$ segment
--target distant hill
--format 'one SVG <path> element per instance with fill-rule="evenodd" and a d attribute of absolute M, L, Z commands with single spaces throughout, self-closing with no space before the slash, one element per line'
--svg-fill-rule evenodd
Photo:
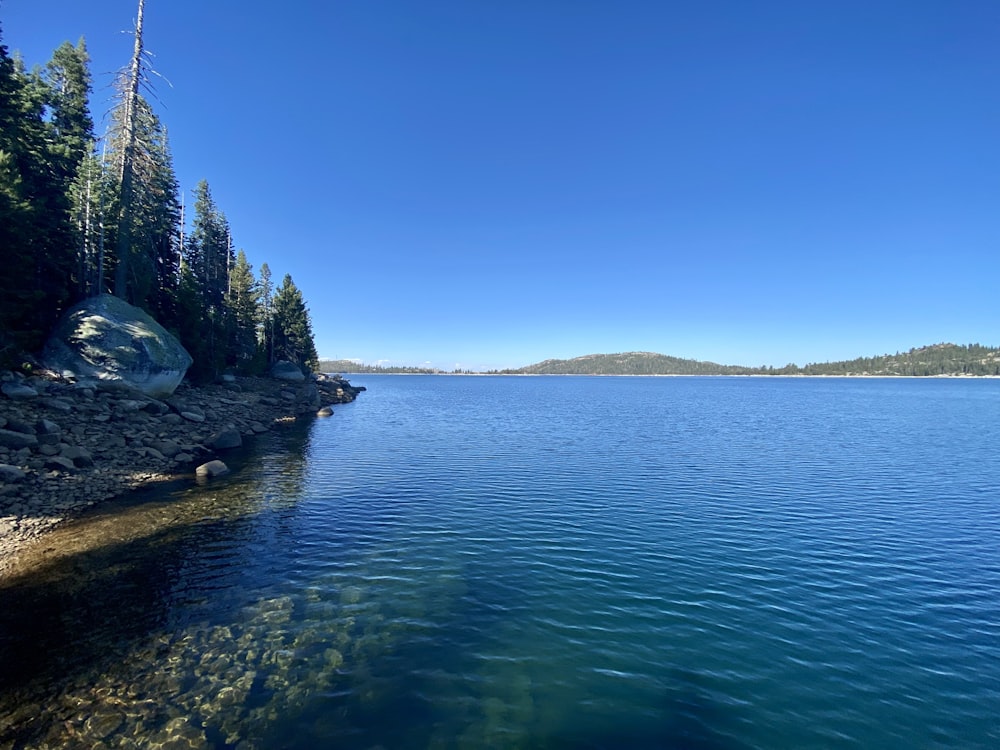
<path fill-rule="evenodd" d="M 566 360 L 551 359 L 519 369 L 503 371 L 509 374 L 642 375 L 748 375 L 752 374 L 795 375 L 912 376 L 959 375 L 1000 375 L 1000 348 L 983 346 L 978 344 L 960 345 L 943 343 L 912 349 L 904 353 L 888 354 L 845 361 L 808 364 L 802 367 L 792 364 L 779 368 L 754 368 L 678 358 L 649 352 L 632 352 L 612 354 L 593 354 Z"/>
<path fill-rule="evenodd" d="M 716 363 L 685 359 L 649 352 L 629 352 L 612 354 L 597 354 L 587 355 L 567 360 L 551 359 L 516 370 L 504 371 L 513 374 L 564 374 L 609 375 L 699 375 L 750 374 L 760 370 L 745 367 L 721 365 Z"/>

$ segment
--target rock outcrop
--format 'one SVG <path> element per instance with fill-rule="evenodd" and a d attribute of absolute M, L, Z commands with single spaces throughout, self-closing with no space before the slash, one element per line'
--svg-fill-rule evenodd
<path fill-rule="evenodd" d="M 112 295 L 104 294 L 83 301 L 65 313 L 45 346 L 42 357 L 46 367 L 82 385 L 90 385 L 105 390 L 119 389 L 155 398 L 168 397 L 179 385 L 193 360 L 178 340 L 145 312 Z"/>

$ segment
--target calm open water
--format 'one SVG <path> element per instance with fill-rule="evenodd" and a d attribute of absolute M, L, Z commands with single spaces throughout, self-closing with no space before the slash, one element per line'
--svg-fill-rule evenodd
<path fill-rule="evenodd" d="M 51 537 L 51 551 L 33 570 L 0 585 L 0 747 L 429 748 L 984 748 L 1000 746 L 1000 380 L 355 376 L 369 390 L 334 416 L 266 435 L 234 462 L 236 474 L 202 487 L 186 482 L 107 507 Z"/>

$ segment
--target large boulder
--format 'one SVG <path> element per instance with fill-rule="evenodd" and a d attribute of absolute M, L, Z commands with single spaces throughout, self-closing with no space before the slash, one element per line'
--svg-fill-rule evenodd
<path fill-rule="evenodd" d="M 305 376 L 301 368 L 292 362 L 279 360 L 273 364 L 270 371 L 272 377 L 277 379 L 294 382 L 304 382 Z"/>
<path fill-rule="evenodd" d="M 154 398 L 163 398 L 172 394 L 183 378 L 193 359 L 175 338 L 145 312 L 112 295 L 104 294 L 83 301 L 65 313 L 43 351 L 43 361 L 46 367 L 62 374 L 71 374 L 78 383 L 135 392 Z"/>

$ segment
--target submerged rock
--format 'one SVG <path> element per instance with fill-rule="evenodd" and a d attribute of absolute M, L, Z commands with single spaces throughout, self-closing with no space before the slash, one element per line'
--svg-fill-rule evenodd
<path fill-rule="evenodd" d="M 212 460 L 197 467 L 196 471 L 196 475 L 202 477 L 215 477 L 223 475 L 229 472 L 229 468 L 220 460 Z"/>

